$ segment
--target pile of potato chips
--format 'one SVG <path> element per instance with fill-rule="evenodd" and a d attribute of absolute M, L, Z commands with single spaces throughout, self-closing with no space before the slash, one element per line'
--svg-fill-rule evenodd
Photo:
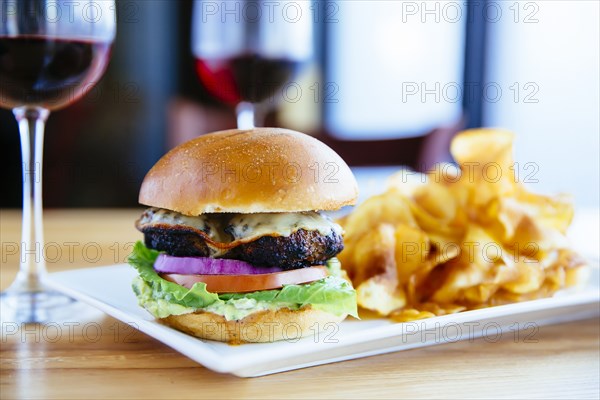
<path fill-rule="evenodd" d="M 548 197 L 527 192 L 521 183 L 512 156 L 513 134 L 502 130 L 481 129 L 462 132 L 452 140 L 451 152 L 459 167 L 449 164 L 440 164 L 430 172 L 424 182 L 409 182 L 406 170 L 391 178 L 386 193 L 368 199 L 340 221 L 345 230 L 345 250 L 338 256 L 357 290 L 359 306 L 400 321 L 408 321 L 472 309 L 550 296 L 559 289 L 584 283 L 589 271 L 584 261 L 568 247 L 565 232 L 573 217 L 573 207 L 566 196 Z"/>

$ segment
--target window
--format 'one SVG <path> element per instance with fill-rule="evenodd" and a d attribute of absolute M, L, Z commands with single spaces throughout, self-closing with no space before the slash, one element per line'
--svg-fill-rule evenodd
<path fill-rule="evenodd" d="M 424 2 L 402 1 L 339 1 L 328 9 L 334 20 L 324 21 L 327 33 L 326 78 L 330 90 L 337 90 L 336 102 L 326 103 L 325 126 L 330 133 L 338 138 L 350 140 L 365 139 L 372 140 L 414 136 L 424 134 L 437 127 L 454 123 L 461 117 L 462 107 L 463 67 L 467 10 L 464 2 L 446 1 Z"/>

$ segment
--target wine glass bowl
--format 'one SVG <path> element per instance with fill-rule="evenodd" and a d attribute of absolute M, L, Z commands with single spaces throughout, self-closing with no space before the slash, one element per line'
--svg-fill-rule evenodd
<path fill-rule="evenodd" d="M 277 102 L 278 91 L 291 82 L 303 65 L 312 58 L 313 40 L 313 23 L 308 2 L 231 1 L 218 3 L 213 1 L 195 0 L 193 12 L 192 31 L 192 51 L 196 61 L 196 71 L 201 82 L 209 93 L 225 103 L 236 107 L 238 128 L 245 129 L 253 127 L 257 119 L 255 115 L 255 106 L 268 106 Z"/>
<path fill-rule="evenodd" d="M 34 323 L 56 320 L 74 314 L 74 301 L 66 296 L 48 289 L 42 281 L 47 272 L 42 252 L 44 245 L 43 226 L 42 176 L 44 127 L 50 111 L 60 109 L 77 100 L 90 90 L 104 73 L 110 57 L 111 48 L 116 32 L 115 1 L 109 1 L 31 0 L 10 1 L 0 0 L 0 107 L 12 109 L 19 126 L 21 145 L 23 184 L 23 212 L 20 265 L 18 274 L 8 289 L 2 292 L 1 300 L 2 318 L 11 322 Z"/>
<path fill-rule="evenodd" d="M 300 66 L 300 61 L 284 59 L 268 59 L 256 54 L 243 54 L 224 59 L 210 59 L 196 58 L 196 65 L 197 74 L 205 87 L 211 94 L 220 100 L 234 106 L 244 101 L 255 103 L 259 103 L 272 97 L 276 91 L 290 81 Z"/>
<path fill-rule="evenodd" d="M 5 108 L 13 109 L 20 106 L 39 107 L 49 110 L 60 109 L 77 100 L 90 90 L 103 74 L 108 62 L 112 42 L 61 38 L 55 38 L 33 35 L 31 36 L 0 36 L 0 89 L 0 105 Z"/>

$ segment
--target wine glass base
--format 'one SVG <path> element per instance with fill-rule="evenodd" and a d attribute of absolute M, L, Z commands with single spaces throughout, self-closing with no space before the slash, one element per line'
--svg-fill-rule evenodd
<path fill-rule="evenodd" d="M 0 294 L 0 308 L 2 315 L 2 322 L 27 323 L 34 323 L 55 322 L 59 320 L 63 320 L 66 315 L 75 315 L 71 309 L 78 304 L 75 300 L 59 292 L 47 289 L 39 291 L 14 291 L 8 290 Z"/>

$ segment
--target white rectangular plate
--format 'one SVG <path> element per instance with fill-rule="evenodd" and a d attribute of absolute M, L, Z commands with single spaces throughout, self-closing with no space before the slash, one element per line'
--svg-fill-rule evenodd
<path fill-rule="evenodd" d="M 588 287 L 578 292 L 562 292 L 551 298 L 470 311 L 406 323 L 394 323 L 385 319 L 347 320 L 340 324 L 328 326 L 324 332 L 297 340 L 292 329 L 289 340 L 274 343 L 233 346 L 222 343 L 198 339 L 158 323 L 153 317 L 140 307 L 131 289 L 131 282 L 136 273 L 132 267 L 124 264 L 97 268 L 74 270 L 49 274 L 46 280 L 48 285 L 71 296 L 76 299 L 91 305 L 153 337 L 208 368 L 218 372 L 229 373 L 243 377 L 252 377 L 328 363 L 385 353 L 485 336 L 491 341 L 499 340 L 502 336 L 513 335 L 518 328 L 532 333 L 536 326 L 594 317 L 599 314 L 598 268 L 593 268 Z"/>

